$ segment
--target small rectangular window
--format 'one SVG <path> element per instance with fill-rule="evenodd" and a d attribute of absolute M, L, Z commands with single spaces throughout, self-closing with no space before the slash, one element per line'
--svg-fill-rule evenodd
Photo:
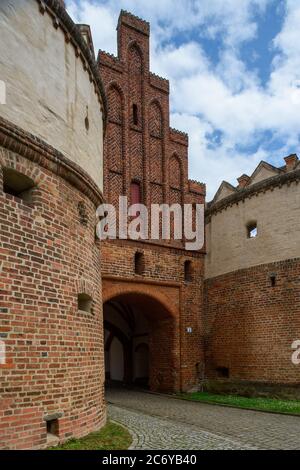
<path fill-rule="evenodd" d="M 52 420 L 47 421 L 47 434 L 50 435 L 54 436 L 58 436 L 59 431 L 58 424 L 58 420 L 56 419 Z"/>
<path fill-rule="evenodd" d="M 230 377 L 230 373 L 229 368 L 225 367 L 219 367 L 216 369 L 217 375 L 220 378 L 228 378 Z"/>
<path fill-rule="evenodd" d="M 20 199 L 28 203 L 33 203 L 32 194 L 33 190 L 35 186 L 35 184 L 33 180 L 27 176 L 11 168 L 3 168 L 3 189 L 5 193 L 11 195 Z"/>
<path fill-rule="evenodd" d="M 78 310 L 84 312 L 92 314 L 93 312 L 93 307 L 92 309 L 93 304 L 93 300 L 89 295 L 82 293 L 78 295 Z"/>
<path fill-rule="evenodd" d="M 56 446 L 59 442 L 59 423 L 58 419 L 46 419 L 47 442 L 48 447 L 49 446 Z"/>
<path fill-rule="evenodd" d="M 247 232 L 248 238 L 252 239 L 257 237 L 258 236 L 258 232 L 257 223 L 253 222 L 255 223 L 248 224 L 247 227 Z"/>

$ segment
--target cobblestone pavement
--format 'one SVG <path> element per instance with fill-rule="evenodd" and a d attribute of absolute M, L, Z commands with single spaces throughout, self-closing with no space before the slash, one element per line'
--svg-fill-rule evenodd
<path fill-rule="evenodd" d="M 124 389 L 112 389 L 107 392 L 107 399 L 109 403 L 109 412 L 110 418 L 128 427 L 131 431 L 134 437 L 132 448 L 137 449 L 173 450 L 180 449 L 201 450 L 212 449 L 300 449 L 300 417 L 288 416 L 257 412 L 184 401 L 165 396 Z"/>

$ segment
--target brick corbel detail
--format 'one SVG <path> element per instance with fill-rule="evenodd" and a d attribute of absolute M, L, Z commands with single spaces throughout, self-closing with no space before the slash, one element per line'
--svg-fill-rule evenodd
<path fill-rule="evenodd" d="M 88 280 L 84 278 L 80 278 L 75 281 L 75 291 L 79 294 L 85 294 L 92 298 L 93 299 L 95 299 L 96 293 L 95 289 L 92 283 L 88 281 Z"/>

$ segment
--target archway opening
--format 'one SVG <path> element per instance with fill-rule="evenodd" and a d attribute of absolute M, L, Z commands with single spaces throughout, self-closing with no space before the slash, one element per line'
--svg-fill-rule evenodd
<path fill-rule="evenodd" d="M 105 364 L 106 386 L 109 387 L 118 385 L 137 386 L 155 391 L 172 391 L 178 389 L 179 374 L 177 347 L 176 320 L 162 304 L 149 296 L 134 294 L 123 294 L 104 303 L 105 354 Z"/>

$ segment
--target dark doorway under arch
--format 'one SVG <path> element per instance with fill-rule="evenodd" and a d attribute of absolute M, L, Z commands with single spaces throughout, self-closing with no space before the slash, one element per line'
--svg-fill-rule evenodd
<path fill-rule="evenodd" d="M 122 384 L 139 386 L 158 391 L 171 391 L 178 389 L 179 373 L 175 344 L 178 339 L 175 334 L 176 324 L 174 317 L 158 302 L 150 298 L 131 294 L 127 294 L 110 300 L 104 304 L 105 354 L 105 372 L 107 385 Z"/>

